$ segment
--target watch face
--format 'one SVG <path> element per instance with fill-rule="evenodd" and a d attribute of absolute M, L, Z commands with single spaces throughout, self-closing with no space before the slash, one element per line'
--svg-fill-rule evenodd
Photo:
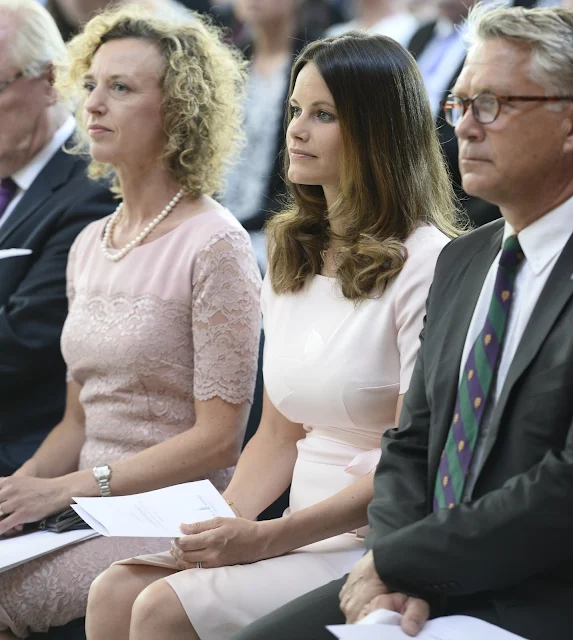
<path fill-rule="evenodd" d="M 109 468 L 104 466 L 100 467 L 95 467 L 93 471 L 93 472 L 97 479 L 107 479 L 109 476 Z"/>

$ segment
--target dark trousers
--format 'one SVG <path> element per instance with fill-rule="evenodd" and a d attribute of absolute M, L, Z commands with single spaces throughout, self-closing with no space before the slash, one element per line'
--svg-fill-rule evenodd
<path fill-rule="evenodd" d="M 53 627 L 46 633 L 34 633 L 29 636 L 30 640 L 86 640 L 85 629 L 85 618 L 81 618 L 70 622 L 64 626 L 58 627 Z"/>
<path fill-rule="evenodd" d="M 334 636 L 325 629 L 326 625 L 345 624 L 345 619 L 339 607 L 339 593 L 346 580 L 346 576 L 294 600 L 273 612 L 256 621 L 240 632 L 231 636 L 230 640 L 333 640 Z"/>
<path fill-rule="evenodd" d="M 334 636 L 326 629 L 326 625 L 345 624 L 345 619 L 339 607 L 339 593 L 346 581 L 346 576 L 298 598 L 253 623 L 238 633 L 233 635 L 229 640 L 286 640 L 333 640 Z M 487 598 L 456 598 L 449 608 L 448 615 L 457 614 L 477 617 L 498 626 L 504 627 L 492 604 Z"/>
<path fill-rule="evenodd" d="M 11 475 L 18 469 L 11 465 L 4 463 L 0 460 L 0 477 L 6 477 Z"/>

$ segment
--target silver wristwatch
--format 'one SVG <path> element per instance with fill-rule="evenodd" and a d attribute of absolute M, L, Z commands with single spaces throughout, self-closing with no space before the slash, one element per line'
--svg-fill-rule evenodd
<path fill-rule="evenodd" d="M 111 490 L 109 482 L 111 478 L 112 472 L 110 466 L 106 464 L 101 466 L 95 466 L 93 469 L 93 474 L 99 486 L 101 497 L 111 497 Z"/>

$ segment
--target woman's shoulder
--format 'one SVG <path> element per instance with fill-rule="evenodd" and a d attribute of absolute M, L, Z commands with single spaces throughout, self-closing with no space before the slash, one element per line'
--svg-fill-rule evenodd
<path fill-rule="evenodd" d="M 187 240 L 196 244 L 198 249 L 202 251 L 211 249 L 218 241 L 226 238 L 232 242 L 238 242 L 239 244 L 250 243 L 248 234 L 240 223 L 230 211 L 217 203 L 214 203 L 201 212 L 190 218 L 188 222 L 193 226 L 193 233 L 183 234 Z"/>
<path fill-rule="evenodd" d="M 436 227 L 432 225 L 424 225 L 415 229 L 408 237 L 405 241 L 404 245 L 407 251 L 407 257 L 401 272 L 396 279 L 402 283 L 408 281 L 417 281 L 421 278 L 432 277 L 438 257 L 446 245 L 450 242 L 450 238 Z"/>
<path fill-rule="evenodd" d="M 78 247 L 82 246 L 81 254 L 84 254 L 92 247 L 98 246 L 103 236 L 104 230 L 107 223 L 111 216 L 111 214 L 94 221 L 85 226 L 76 237 L 70 250 L 72 252 L 78 252 Z"/>
<path fill-rule="evenodd" d="M 404 244 L 408 251 L 408 258 L 419 253 L 425 254 L 435 252 L 439 253 L 450 241 L 450 238 L 432 224 L 418 226 L 406 239 Z"/>

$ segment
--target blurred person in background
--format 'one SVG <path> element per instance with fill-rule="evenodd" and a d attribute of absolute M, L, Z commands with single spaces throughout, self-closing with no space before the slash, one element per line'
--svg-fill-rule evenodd
<path fill-rule="evenodd" d="M 418 26 L 417 18 L 409 11 L 408 1 L 404 0 L 355 0 L 355 17 L 351 21 L 334 25 L 327 30 L 326 35 L 335 35 L 354 29 L 365 30 L 373 34 L 385 35 L 394 39 L 402 45 L 406 45 L 412 37 Z"/>
<path fill-rule="evenodd" d="M 189 0 L 185 2 L 178 0 L 116 0 L 112 2 L 108 0 L 46 0 L 45 4 L 54 19 L 63 38 L 67 42 L 97 13 L 105 9 L 108 5 L 125 3 L 132 4 L 139 4 L 146 7 L 156 13 L 162 13 L 170 15 L 172 19 L 187 19 L 188 15 L 179 9 L 185 5 L 192 9 L 202 12 L 208 11 L 210 7 L 208 0 Z"/>
<path fill-rule="evenodd" d="M 54 19 L 63 38 L 66 42 L 71 39 L 90 18 L 92 14 L 105 8 L 110 0 L 46 0 L 46 7 Z"/>
<path fill-rule="evenodd" d="M 407 4 L 409 9 L 416 17 L 421 24 L 427 22 L 436 18 L 437 12 L 437 8 L 435 0 L 408 0 Z"/>
<path fill-rule="evenodd" d="M 88 225 L 75 240 L 67 260 L 69 312 L 62 334 L 62 349 L 68 370 L 66 410 L 34 455 L 9 478 L 0 478 L 0 534 L 11 533 L 32 522 L 68 509 L 73 496 L 102 496 L 131 494 L 207 477 L 221 491 L 227 487 L 240 451 L 255 380 L 260 321 L 260 276 L 248 236 L 231 214 L 209 196 L 217 190 L 226 157 L 241 136 L 240 119 L 244 64 L 237 52 L 221 42 L 219 32 L 197 17 L 181 23 L 155 17 L 140 7 L 124 7 L 98 15 L 69 44 L 69 65 L 62 68 L 57 84 L 66 96 L 77 99 L 81 137 L 75 150 L 80 152 L 89 144 L 91 177 L 108 177 L 122 200 L 113 215 Z M 159 552 L 166 543 L 150 538 L 95 538 L 35 559 L 3 573 L 0 580 L 0 640 L 27 636 L 30 631 L 44 631 L 84 615 L 89 585 L 112 562 L 133 554 Z"/>
<path fill-rule="evenodd" d="M 299 30 L 298 14 L 305 0 L 236 0 L 234 10 L 237 17 L 253 37 L 245 51 L 250 59 L 246 99 L 244 105 L 244 127 L 246 135 L 246 144 L 225 177 L 225 187 L 220 201 L 230 209 L 250 234 L 260 268 L 264 272 L 266 265 L 266 250 L 263 226 L 271 214 L 281 208 L 286 189 L 282 175 L 281 154 L 284 144 L 284 108 L 293 56 L 301 47 L 304 41 L 298 36 Z"/>

